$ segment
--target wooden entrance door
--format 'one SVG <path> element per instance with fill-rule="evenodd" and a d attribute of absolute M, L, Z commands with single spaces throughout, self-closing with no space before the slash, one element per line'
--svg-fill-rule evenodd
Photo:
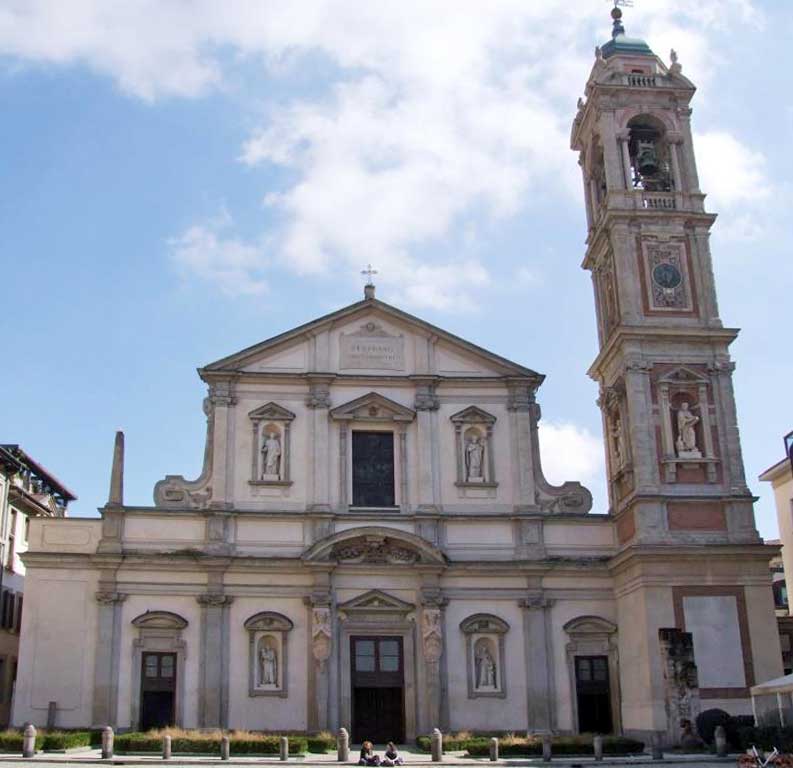
<path fill-rule="evenodd" d="M 579 727 L 579 732 L 607 734 L 612 732 L 613 728 L 610 691 L 608 656 L 577 656 L 575 659 L 576 687 Z"/>
<path fill-rule="evenodd" d="M 353 500 L 353 506 L 364 507 L 391 507 L 395 505 L 394 474 L 394 437 L 392 432 L 374 432 L 352 431 Z"/>
<path fill-rule="evenodd" d="M 356 742 L 367 740 L 377 743 L 404 742 L 404 666 L 402 637 L 351 637 L 352 721 L 352 738 Z"/>
<path fill-rule="evenodd" d="M 140 727 L 142 731 L 174 725 L 175 717 L 176 674 L 176 653 L 152 652 L 144 652 L 142 656 L 141 675 L 141 704 Z"/>

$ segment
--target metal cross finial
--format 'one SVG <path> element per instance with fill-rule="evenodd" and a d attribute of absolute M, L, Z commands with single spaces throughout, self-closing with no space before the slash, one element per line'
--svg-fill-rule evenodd
<path fill-rule="evenodd" d="M 367 284 L 370 285 L 372 284 L 372 276 L 378 274 L 378 271 L 374 269 L 371 264 L 367 264 L 365 269 L 361 271 L 361 274 L 367 276 Z"/>
<path fill-rule="evenodd" d="M 633 7 L 633 0 L 613 0 L 615 8 L 620 7 Z"/>

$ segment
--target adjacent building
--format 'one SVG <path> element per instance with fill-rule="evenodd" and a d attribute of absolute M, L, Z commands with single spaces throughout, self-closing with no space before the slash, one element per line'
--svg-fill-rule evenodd
<path fill-rule="evenodd" d="M 0 722 L 1 727 L 9 723 L 18 665 L 20 634 L 24 597 L 25 567 L 21 556 L 28 548 L 30 519 L 35 517 L 58 518 L 65 517 L 68 503 L 76 498 L 62 483 L 17 445 L 0 445 Z"/>
<path fill-rule="evenodd" d="M 155 485 L 152 506 L 124 504 L 122 434 L 117 435 L 109 500 L 100 519 L 34 519 L 25 560 L 30 585 L 13 722 L 134 729 L 166 724 L 279 731 L 351 728 L 353 740 L 411 740 L 437 726 L 445 730 L 621 733 L 679 741 L 681 720 L 694 718 L 701 706 L 748 714 L 750 686 L 783 673 L 766 546 L 757 532 L 741 454 L 729 346 L 738 333 L 719 318 L 708 236 L 716 216 L 705 211 L 689 124 L 694 90 L 673 53 L 669 66 L 641 40 L 626 35 L 616 8 L 612 39 L 599 49 L 573 124 L 571 140 L 583 173 L 588 227 L 584 263 L 595 290 L 599 351 L 588 372 L 598 382 L 608 462 L 609 509 L 592 511 L 592 494 L 573 478 L 557 487 L 543 475 L 538 434 L 542 373 L 495 354 L 378 299 L 369 284 L 362 300 L 202 367 L 206 440 L 203 468 L 194 480 L 170 473 Z"/>
<path fill-rule="evenodd" d="M 790 613 L 789 597 L 793 586 L 793 463 L 790 458 L 786 457 L 769 468 L 758 477 L 760 481 L 771 483 L 774 495 L 780 536 L 781 552 L 771 562 L 774 584 L 774 592 L 777 605 L 777 620 L 783 657 L 783 665 L 785 674 L 793 673 L 793 617 Z"/>

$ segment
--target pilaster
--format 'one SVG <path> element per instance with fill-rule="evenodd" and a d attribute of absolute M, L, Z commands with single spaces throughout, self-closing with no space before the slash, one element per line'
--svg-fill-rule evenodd
<path fill-rule="evenodd" d="M 554 728 L 553 697 L 552 693 L 553 659 L 549 644 L 549 614 L 553 601 L 539 595 L 532 595 L 518 602 L 522 610 L 523 620 L 524 647 L 526 656 L 527 733 L 550 733 Z"/>
<path fill-rule="evenodd" d="M 115 584 L 100 584 L 100 589 L 95 595 L 97 606 L 97 638 L 94 662 L 94 683 L 92 713 L 92 722 L 94 727 L 117 727 L 118 688 L 121 638 L 122 604 L 128 595 L 115 591 Z"/>
<path fill-rule="evenodd" d="M 229 691 L 228 665 L 229 625 L 228 609 L 233 600 L 230 596 L 217 593 L 207 593 L 195 597 L 201 608 L 200 680 L 198 696 L 199 728 L 228 728 L 228 713 Z"/>

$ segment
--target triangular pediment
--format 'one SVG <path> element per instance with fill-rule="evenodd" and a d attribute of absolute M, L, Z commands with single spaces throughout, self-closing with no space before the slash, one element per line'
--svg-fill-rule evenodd
<path fill-rule="evenodd" d="M 398 612 L 405 613 L 415 609 L 414 605 L 378 589 L 372 589 L 342 604 L 338 605 L 338 609 L 348 613 L 357 611 L 366 612 Z"/>
<path fill-rule="evenodd" d="M 199 370 L 202 375 L 224 373 L 258 373 L 295 374 L 314 372 L 331 373 L 360 370 L 383 371 L 393 375 L 427 374 L 427 345 L 430 338 L 435 346 L 437 375 L 459 376 L 516 377 L 526 378 L 534 386 L 540 385 L 544 377 L 532 370 L 480 347 L 425 321 L 377 299 L 372 298 L 355 303 L 209 364 Z M 325 338 L 329 338 L 326 353 L 317 352 Z"/>
<path fill-rule="evenodd" d="M 450 419 L 453 423 L 478 424 L 493 424 L 497 421 L 495 416 L 475 406 L 470 406 L 451 416 Z"/>
<path fill-rule="evenodd" d="M 295 418 L 295 414 L 274 402 L 270 402 L 249 412 L 249 417 L 253 420 L 264 420 L 291 421 Z"/>
<path fill-rule="evenodd" d="M 376 392 L 371 392 L 363 396 L 330 410 L 330 416 L 336 420 L 388 421 L 411 422 L 415 417 L 415 411 L 392 400 Z"/>

